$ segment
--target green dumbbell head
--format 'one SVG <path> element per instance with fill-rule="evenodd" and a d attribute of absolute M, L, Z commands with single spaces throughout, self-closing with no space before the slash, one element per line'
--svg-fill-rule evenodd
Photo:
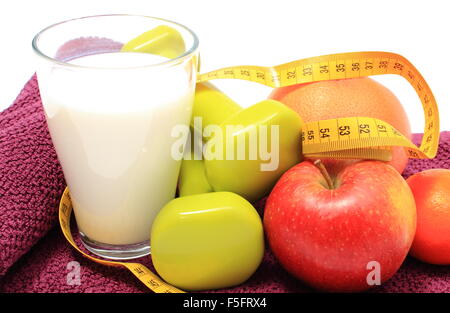
<path fill-rule="evenodd" d="M 205 167 L 208 180 L 215 191 L 228 191 L 237 193 L 250 201 L 258 200 L 267 194 L 279 178 L 287 169 L 300 162 L 302 157 L 301 144 L 301 120 L 297 113 L 276 100 L 264 100 L 229 117 L 218 127 L 205 127 L 204 136 L 211 136 L 204 148 Z"/>
<path fill-rule="evenodd" d="M 159 55 L 169 58 L 175 58 L 180 55 L 185 51 L 185 43 L 180 33 L 173 28 L 166 25 L 160 25 L 140 35 L 124 44 L 121 51 L 126 52 L 138 52 Z"/>
<path fill-rule="evenodd" d="M 242 108 L 234 101 L 210 83 L 197 83 L 192 113 L 191 126 L 194 126 L 195 117 L 201 118 L 202 130 L 209 125 L 219 125 L 230 116 L 242 110 Z"/>

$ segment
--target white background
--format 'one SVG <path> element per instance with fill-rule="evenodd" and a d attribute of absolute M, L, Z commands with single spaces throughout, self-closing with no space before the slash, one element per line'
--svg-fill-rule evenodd
<path fill-rule="evenodd" d="M 343 0 L 335 1 L 309 0 L 305 1 L 252 1 L 246 0 L 201 1 L 192 0 L 136 1 L 132 0 L 120 1 L 85 1 L 16 0 L 12 1 L 0 1 L 0 111 L 9 106 L 34 71 L 34 56 L 31 49 L 31 41 L 34 34 L 46 26 L 66 19 L 95 14 L 120 13 L 140 14 L 165 18 L 184 24 L 194 30 L 199 35 L 202 60 L 202 72 L 233 65 L 274 65 L 312 56 L 341 52 L 378 50 L 396 52 L 406 57 L 420 70 L 432 89 L 439 105 L 442 130 L 450 130 L 449 77 L 448 79 L 450 49 L 448 33 L 450 29 L 450 10 L 446 1 L 433 0 L 423 1 L 347 1 Z M 414 132 L 423 132 L 423 114 L 417 97 L 410 86 L 401 77 L 380 77 L 379 80 L 391 89 L 405 106 Z M 219 81 L 218 85 L 244 107 L 266 98 L 271 89 L 253 83 L 238 81 Z"/>

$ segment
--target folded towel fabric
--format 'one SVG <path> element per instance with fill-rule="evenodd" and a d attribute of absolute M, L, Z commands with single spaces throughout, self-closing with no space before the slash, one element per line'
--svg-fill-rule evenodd
<path fill-rule="evenodd" d="M 27 251 L 54 226 L 57 215 L 56 208 L 65 185 L 63 175 L 48 132 L 35 76 L 26 85 L 12 106 L 6 110 L 0 113 L 0 277 L 21 256 Z"/>
<path fill-rule="evenodd" d="M 57 224 L 57 205 L 64 186 L 63 176 L 59 165 L 47 130 L 37 87 L 36 78 L 32 77 L 12 107 L 0 114 L 0 276 L 0 292 L 150 292 L 130 273 L 124 269 L 108 267 L 94 263 L 82 257 L 66 242 Z M 384 284 L 371 290 L 373 292 L 450 292 L 450 267 L 428 265 L 408 257 L 405 262 L 393 278 Z M 308 292 L 313 291 L 301 282 L 290 275 L 282 268 L 267 248 L 263 262 L 255 274 L 244 284 L 236 287 L 220 290 L 222 292 Z M 450 132 L 442 132 L 437 158 L 430 160 L 410 160 L 404 175 L 406 177 L 418 171 L 431 168 L 450 168 Z M 69 280 L 73 275 L 72 261 L 80 263 L 80 275 L 79 284 Z M 151 261 L 149 257 L 138 260 L 151 268 Z M 415 135 L 413 141 L 419 143 L 422 135 Z M 258 203 L 258 210 L 262 212 L 264 201 Z"/>

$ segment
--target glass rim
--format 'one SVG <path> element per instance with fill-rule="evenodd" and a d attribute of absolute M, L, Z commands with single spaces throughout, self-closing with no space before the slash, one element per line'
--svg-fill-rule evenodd
<path fill-rule="evenodd" d="M 161 18 L 136 14 L 103 14 L 101 15 L 96 15 L 86 16 L 64 20 L 50 25 L 41 30 L 33 37 L 32 44 L 33 51 L 39 56 L 50 62 L 63 66 L 82 69 L 114 70 L 133 69 L 159 67 L 169 67 L 179 63 L 182 60 L 189 57 L 197 51 L 199 44 L 199 40 L 196 34 L 189 28 L 179 23 L 169 20 Z M 193 42 L 191 47 L 177 57 L 169 59 L 165 61 L 151 64 L 125 67 L 104 67 L 80 65 L 71 63 L 57 59 L 46 54 L 38 47 L 38 40 L 49 30 L 59 26 L 70 22 L 93 18 L 98 18 L 101 17 L 136 17 L 150 19 L 175 25 L 187 31 L 193 37 Z"/>

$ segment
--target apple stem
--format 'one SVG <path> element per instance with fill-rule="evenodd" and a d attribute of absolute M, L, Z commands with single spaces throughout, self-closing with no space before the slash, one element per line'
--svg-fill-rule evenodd
<path fill-rule="evenodd" d="M 334 184 L 326 168 L 319 158 L 315 162 L 314 160 L 314 165 L 319 169 L 321 173 L 324 177 L 329 188 L 330 189 L 334 189 Z"/>

